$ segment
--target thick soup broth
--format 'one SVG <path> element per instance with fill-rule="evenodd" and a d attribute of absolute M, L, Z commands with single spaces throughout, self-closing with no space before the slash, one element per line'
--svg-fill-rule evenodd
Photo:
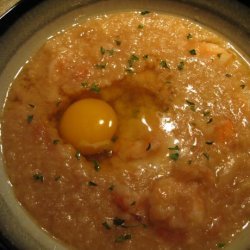
<path fill-rule="evenodd" d="M 250 116 L 249 67 L 233 48 L 231 44 L 223 38 L 193 22 L 184 18 L 142 11 L 110 14 L 91 18 L 49 39 L 28 62 L 10 88 L 6 102 L 2 124 L 2 139 L 6 168 L 17 198 L 38 224 L 52 235 L 69 246 L 82 249 L 215 249 L 225 247 L 249 224 L 250 212 Z M 79 100 L 89 100 L 78 105 L 66 119 L 66 114 Z M 98 120 L 98 124 L 93 124 L 92 119 Z"/>

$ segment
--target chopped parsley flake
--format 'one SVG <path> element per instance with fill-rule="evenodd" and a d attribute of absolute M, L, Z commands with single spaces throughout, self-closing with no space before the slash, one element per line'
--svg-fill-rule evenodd
<path fill-rule="evenodd" d="M 193 50 L 189 50 L 189 53 L 192 55 L 196 55 L 197 54 L 195 49 L 191 49 Z"/>
<path fill-rule="evenodd" d="M 100 52 L 103 56 L 105 54 L 106 50 L 102 47 L 100 47 Z"/>
<path fill-rule="evenodd" d="M 33 115 L 28 115 L 27 118 L 27 122 L 29 125 L 32 121 L 34 117 Z"/>
<path fill-rule="evenodd" d="M 95 182 L 91 181 L 89 181 L 88 184 L 88 186 L 97 186 L 97 184 Z"/>
<path fill-rule="evenodd" d="M 128 62 L 128 64 L 130 68 L 133 67 L 134 62 L 139 60 L 139 57 L 134 54 L 132 54 L 129 59 Z"/>
<path fill-rule="evenodd" d="M 57 181 L 62 177 L 60 176 L 55 176 L 54 180 Z"/>
<path fill-rule="evenodd" d="M 111 227 L 106 221 L 101 224 L 103 225 L 105 229 L 110 230 L 111 228 Z"/>
<path fill-rule="evenodd" d="M 33 179 L 37 181 L 43 182 L 44 180 L 44 178 L 42 174 L 41 173 L 37 173 L 33 175 Z"/>
<path fill-rule="evenodd" d="M 78 151 L 76 151 L 75 156 L 77 160 L 80 160 L 81 156 L 81 153 Z"/>
<path fill-rule="evenodd" d="M 167 60 L 161 60 L 160 62 L 160 66 L 163 68 L 168 68 L 169 70 L 169 67 L 166 61 Z"/>
<path fill-rule="evenodd" d="M 101 89 L 97 84 L 93 83 L 90 87 L 90 91 L 97 93 L 99 93 Z"/>
<path fill-rule="evenodd" d="M 109 49 L 111 50 L 106 50 L 111 57 L 114 53 L 115 52 L 114 49 Z"/>
<path fill-rule="evenodd" d="M 146 151 L 149 151 L 151 148 L 151 143 L 149 143 L 146 149 Z"/>
<path fill-rule="evenodd" d="M 204 111 L 203 114 L 203 116 L 209 116 L 211 112 L 209 111 Z"/>
<path fill-rule="evenodd" d="M 88 85 L 88 83 L 89 82 L 85 81 L 81 83 L 82 87 L 86 88 Z"/>
<path fill-rule="evenodd" d="M 144 27 L 144 25 L 142 24 L 140 24 L 136 27 L 139 29 L 143 29 Z"/>
<path fill-rule="evenodd" d="M 132 238 L 130 234 L 126 234 L 118 236 L 115 240 L 116 243 L 120 243 L 126 241 L 126 240 L 130 240 Z"/>
<path fill-rule="evenodd" d="M 136 203 L 136 201 L 133 201 L 130 205 L 130 206 L 134 206 Z"/>
<path fill-rule="evenodd" d="M 145 10 L 147 11 L 143 11 L 139 14 L 143 15 L 146 15 L 150 13 L 150 11 L 149 11 Z"/>
<path fill-rule="evenodd" d="M 118 136 L 114 135 L 111 139 L 112 142 L 116 142 L 118 138 Z"/>
<path fill-rule="evenodd" d="M 179 152 L 175 152 L 170 154 L 169 153 L 169 158 L 175 161 L 178 160 L 179 156 Z M 172 151 L 179 151 L 180 149 L 178 145 L 177 145 L 173 147 L 169 147 L 168 149 Z"/>
<path fill-rule="evenodd" d="M 210 124 L 213 120 L 213 118 L 210 118 L 207 123 L 208 124 Z"/>
<path fill-rule="evenodd" d="M 60 141 L 59 139 L 54 139 L 53 142 L 54 145 L 58 144 Z"/>
<path fill-rule="evenodd" d="M 106 67 L 106 63 L 99 63 L 101 64 L 96 64 L 95 67 L 99 69 L 105 69 Z"/>
<path fill-rule="evenodd" d="M 35 105 L 31 104 L 27 104 L 32 108 L 35 108 Z"/>
<path fill-rule="evenodd" d="M 192 111 L 195 111 L 195 103 L 192 102 L 188 100 L 186 100 L 186 102 L 189 106 Z"/>
<path fill-rule="evenodd" d="M 226 244 L 224 243 L 218 243 L 216 246 L 219 248 L 224 248 Z"/>
<path fill-rule="evenodd" d="M 215 142 L 211 141 L 206 141 L 207 146 L 208 145 L 211 145 Z"/>
<path fill-rule="evenodd" d="M 115 186 L 113 184 L 109 186 L 111 187 L 108 188 L 109 191 L 113 191 Z"/>
<path fill-rule="evenodd" d="M 180 69 L 180 71 L 184 69 L 184 61 L 181 61 L 178 65 L 177 67 L 179 71 Z"/>
<path fill-rule="evenodd" d="M 142 57 L 144 58 L 142 59 L 147 60 L 149 56 L 147 54 Z"/>
<path fill-rule="evenodd" d="M 209 159 L 209 155 L 207 153 L 203 153 L 203 155 L 208 161 Z"/>
<path fill-rule="evenodd" d="M 127 68 L 124 70 L 128 73 L 132 74 L 134 71 L 132 68 Z"/>
<path fill-rule="evenodd" d="M 116 226 L 124 226 L 125 220 L 117 217 L 116 216 L 113 220 L 113 224 Z"/>
<path fill-rule="evenodd" d="M 191 39 L 193 37 L 190 33 L 187 35 L 187 39 Z"/>
<path fill-rule="evenodd" d="M 121 41 L 119 40 L 114 40 L 117 46 L 120 46 L 121 45 Z"/>
<path fill-rule="evenodd" d="M 97 172 L 98 171 L 100 170 L 100 165 L 99 161 L 95 160 L 91 161 L 93 162 L 94 168 Z"/>
<path fill-rule="evenodd" d="M 179 146 L 177 145 L 173 147 L 170 147 L 167 149 L 172 150 L 179 150 Z"/>
<path fill-rule="evenodd" d="M 179 153 L 173 153 L 169 155 L 170 159 L 174 160 L 174 161 L 178 160 L 179 156 Z"/>

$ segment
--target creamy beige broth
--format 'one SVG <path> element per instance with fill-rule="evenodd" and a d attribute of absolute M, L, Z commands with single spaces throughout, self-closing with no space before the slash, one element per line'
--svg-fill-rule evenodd
<path fill-rule="evenodd" d="M 10 89 L 6 102 L 2 126 L 2 141 L 7 170 L 17 198 L 42 228 L 71 247 L 82 249 L 217 249 L 228 245 L 249 223 L 250 209 L 250 116 L 249 67 L 228 42 L 216 34 L 193 22 L 179 17 L 147 12 L 127 12 L 94 17 L 48 40 L 24 67 Z M 115 109 L 118 121 L 118 127 L 110 142 L 111 148 L 98 154 L 86 155 L 63 139 L 59 129 L 60 119 L 67 108 L 75 101 L 87 98 L 102 99 Z"/>

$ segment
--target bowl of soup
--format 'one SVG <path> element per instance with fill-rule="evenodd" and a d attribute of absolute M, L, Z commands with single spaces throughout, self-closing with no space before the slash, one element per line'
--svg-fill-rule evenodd
<path fill-rule="evenodd" d="M 250 74 L 247 42 L 249 29 L 246 12 L 241 5 L 227 1 L 219 3 L 224 7 L 219 10 L 207 1 L 151 1 L 125 1 L 121 3 L 110 1 L 45 1 L 28 13 L 3 36 L 1 86 L 2 115 L 1 120 L 1 208 L 0 217 L 3 234 L 19 249 L 217 249 L 246 249 L 250 246 L 249 237 L 250 195 L 250 102 Z M 233 8 L 239 8 L 242 16 L 238 20 L 234 15 Z M 24 32 L 19 32 L 26 25 Z"/>

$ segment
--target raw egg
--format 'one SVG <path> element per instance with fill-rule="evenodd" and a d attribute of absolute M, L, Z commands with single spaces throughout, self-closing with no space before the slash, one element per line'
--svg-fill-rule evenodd
<path fill-rule="evenodd" d="M 62 116 L 59 127 L 60 132 L 65 141 L 71 144 L 78 150 L 83 154 L 87 154 L 87 155 L 100 153 L 105 150 L 110 150 L 111 140 L 116 131 L 117 127 L 117 116 L 115 112 L 111 106 L 106 102 L 102 100 L 91 98 L 87 98 L 75 102 L 68 107 Z"/>

